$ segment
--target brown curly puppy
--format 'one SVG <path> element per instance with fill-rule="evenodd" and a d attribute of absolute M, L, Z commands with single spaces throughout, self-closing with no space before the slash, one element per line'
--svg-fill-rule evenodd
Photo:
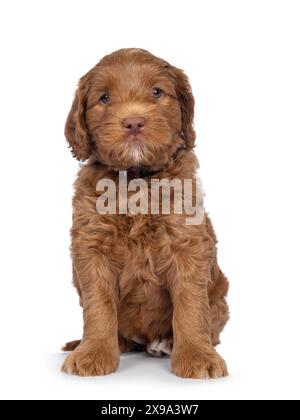
<path fill-rule="evenodd" d="M 151 179 L 196 179 L 197 160 L 193 151 L 195 138 L 193 127 L 194 101 L 187 77 L 178 69 L 142 49 L 123 49 L 106 56 L 81 79 L 66 123 L 65 134 L 74 155 L 78 160 L 89 160 L 80 170 L 75 185 L 72 237 L 73 280 L 79 294 L 84 316 L 83 339 L 66 344 L 64 350 L 72 350 L 61 369 L 65 372 L 84 376 L 110 374 L 118 368 L 120 352 L 144 350 L 153 355 L 171 354 L 172 370 L 178 376 L 190 378 L 215 378 L 227 375 L 226 364 L 213 347 L 219 343 L 219 335 L 228 319 L 228 309 L 225 299 L 229 284 L 216 262 L 216 239 L 209 217 L 205 214 L 200 225 L 185 224 L 185 214 L 109 214 L 98 214 L 95 204 L 99 196 L 96 187 L 98 180 L 105 178 L 112 179 L 119 186 L 119 171 L 128 170 L 128 179 L 142 178 L 149 184 Z"/>

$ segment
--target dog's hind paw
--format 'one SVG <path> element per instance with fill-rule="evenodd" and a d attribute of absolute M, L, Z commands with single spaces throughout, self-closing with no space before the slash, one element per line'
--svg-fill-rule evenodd
<path fill-rule="evenodd" d="M 158 339 L 153 341 L 147 345 L 147 353 L 152 356 L 155 357 L 162 357 L 167 355 L 171 355 L 173 340 L 172 338 L 166 338 L 162 339 Z"/>

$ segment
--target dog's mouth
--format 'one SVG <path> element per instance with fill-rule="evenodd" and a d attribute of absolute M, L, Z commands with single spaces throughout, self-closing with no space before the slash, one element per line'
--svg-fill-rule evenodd
<path fill-rule="evenodd" d="M 128 142 L 138 145 L 146 140 L 146 138 L 144 134 L 129 134 L 126 138 L 125 140 Z"/>

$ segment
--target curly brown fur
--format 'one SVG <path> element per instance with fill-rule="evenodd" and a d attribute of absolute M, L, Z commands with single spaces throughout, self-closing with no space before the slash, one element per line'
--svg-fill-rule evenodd
<path fill-rule="evenodd" d="M 76 95 L 66 123 L 65 135 L 76 159 L 89 161 L 80 169 L 75 185 L 72 237 L 73 278 L 83 307 L 84 329 L 82 340 L 69 343 L 63 349 L 73 351 L 65 360 L 62 371 L 79 375 L 102 375 L 114 372 L 118 368 L 120 352 L 149 348 L 155 340 L 173 339 L 171 359 L 173 372 L 178 376 L 193 378 L 216 378 L 227 374 L 226 364 L 213 347 L 219 343 L 219 335 L 228 319 L 228 309 L 225 299 L 228 288 L 228 282 L 219 268 L 216 255 L 216 238 L 208 215 L 200 225 L 185 225 L 185 215 L 166 214 L 110 215 L 97 214 L 96 205 L 98 194 L 95 186 L 101 178 L 111 178 L 118 184 L 118 171 L 147 169 L 144 178 L 149 185 L 152 177 L 174 179 L 195 179 L 198 164 L 193 150 L 195 138 L 193 127 L 194 101 L 188 80 L 182 71 L 142 49 L 124 49 L 105 57 L 80 80 Z M 123 118 L 141 116 L 145 119 L 145 126 L 138 135 L 128 134 L 122 125 Z M 159 86 L 163 93 L 159 99 L 152 96 L 153 88 Z M 109 92 L 109 102 L 103 105 L 98 98 Z"/>

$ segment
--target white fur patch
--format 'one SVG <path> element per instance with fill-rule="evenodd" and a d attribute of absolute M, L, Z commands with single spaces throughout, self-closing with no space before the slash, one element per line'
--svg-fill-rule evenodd
<path fill-rule="evenodd" d="M 165 339 L 158 340 L 160 339 L 155 340 L 147 345 L 147 353 L 154 357 L 162 357 L 165 355 L 170 355 L 172 350 L 172 346 L 173 342 L 172 338 L 165 338 Z"/>
<path fill-rule="evenodd" d="M 132 159 L 135 164 L 139 164 L 141 159 L 142 155 L 141 149 L 136 147 L 137 148 L 132 148 L 131 151 L 132 155 Z"/>

